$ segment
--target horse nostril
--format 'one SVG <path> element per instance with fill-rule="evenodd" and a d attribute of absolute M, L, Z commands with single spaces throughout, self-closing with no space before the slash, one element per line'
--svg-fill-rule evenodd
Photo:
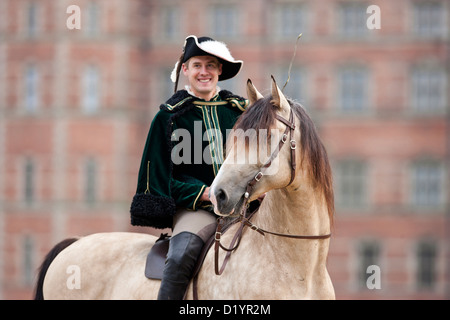
<path fill-rule="evenodd" d="M 218 201 L 225 202 L 228 200 L 228 197 L 226 193 L 223 189 L 219 189 L 216 193 L 216 197 Z"/>

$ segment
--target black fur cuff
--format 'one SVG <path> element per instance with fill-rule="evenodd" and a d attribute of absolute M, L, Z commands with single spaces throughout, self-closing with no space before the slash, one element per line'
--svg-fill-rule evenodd
<path fill-rule="evenodd" d="M 147 226 L 162 229 L 167 228 L 171 228 L 173 223 L 173 217 L 176 212 L 176 205 L 174 199 L 166 197 L 156 196 L 149 194 L 140 193 L 135 195 L 133 198 L 130 209 L 131 217 L 131 224 L 135 226 Z"/>

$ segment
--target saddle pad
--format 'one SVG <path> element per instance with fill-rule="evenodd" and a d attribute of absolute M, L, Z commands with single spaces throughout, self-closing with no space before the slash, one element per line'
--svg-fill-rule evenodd
<path fill-rule="evenodd" d="M 167 236 L 167 234 L 161 234 L 160 238 L 156 242 L 152 247 L 150 251 L 147 256 L 145 270 L 145 276 L 150 279 L 160 280 L 162 279 L 163 271 L 168 250 L 169 246 L 170 237 Z"/>

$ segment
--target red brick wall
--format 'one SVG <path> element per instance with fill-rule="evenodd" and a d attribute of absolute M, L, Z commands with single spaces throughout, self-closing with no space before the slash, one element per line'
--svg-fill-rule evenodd
<path fill-rule="evenodd" d="M 179 56 L 183 40 L 188 34 L 211 35 L 210 2 L 202 0 L 179 2 L 181 27 L 172 42 L 162 38 L 161 1 L 92 1 L 99 4 L 99 33 L 91 38 L 83 30 L 67 30 L 65 10 L 71 1 L 38 0 L 37 35 L 32 37 L 27 36 L 27 9 L 30 1 L 4 0 L 0 6 L 0 299 L 31 298 L 32 286 L 26 260 L 31 261 L 33 271 L 51 247 L 63 238 L 97 232 L 120 231 L 155 232 L 144 228 L 132 228 L 129 224 L 129 204 L 134 193 L 141 153 L 152 117 L 163 99 L 161 88 L 168 83 L 169 74 L 162 75 L 163 68 L 170 70 Z M 411 206 L 411 162 L 420 157 L 430 157 L 443 162 L 448 176 L 449 140 L 448 103 L 444 113 L 424 116 L 411 111 L 411 70 L 416 65 L 429 64 L 444 68 L 448 65 L 448 35 L 434 40 L 417 38 L 412 32 L 414 1 L 405 0 L 397 1 L 377 0 L 366 2 L 381 7 L 381 30 L 370 31 L 363 39 L 347 40 L 338 33 L 340 1 L 301 1 L 307 11 L 306 29 L 300 42 L 294 65 L 306 69 L 305 97 L 293 97 L 307 102 L 306 107 L 312 116 L 326 145 L 333 168 L 339 160 L 354 156 L 368 162 L 368 204 L 360 210 L 337 208 L 328 266 L 338 298 L 449 298 L 448 259 L 449 221 L 448 178 L 445 187 L 445 201 L 443 209 L 423 211 Z M 269 76 L 288 66 L 292 55 L 295 38 L 283 40 L 274 35 L 276 5 L 284 1 L 252 0 L 238 3 L 240 22 L 238 35 L 225 40 L 235 57 L 245 61 L 235 92 L 245 95 L 245 80 L 249 77 L 262 92 L 268 93 Z M 338 69 L 348 64 L 363 66 L 369 71 L 368 111 L 361 114 L 341 114 L 338 103 Z M 358 284 L 359 244 L 366 240 L 375 241 L 380 245 L 379 264 L 382 274 L 382 290 L 361 289 Z M 436 284 L 432 290 L 418 291 L 415 281 L 417 243 L 424 238 L 433 238 L 437 245 Z M 82 110 L 83 71 L 89 65 L 95 65 L 100 73 L 99 111 L 87 116 Z M 25 110 L 25 69 L 34 64 L 39 72 L 37 113 L 27 114 Z M 89 205 L 84 198 L 84 166 L 89 158 L 95 159 L 97 192 L 95 202 Z M 34 162 L 34 200 L 30 205 L 24 202 L 25 175 L 23 166 L 29 157 Z M 450 17 L 448 2 L 442 1 L 448 24 Z M 90 1 L 77 1 L 83 11 Z M 450 83 L 449 72 L 446 68 L 447 83 Z M 26 250 L 27 241 L 33 244 Z"/>

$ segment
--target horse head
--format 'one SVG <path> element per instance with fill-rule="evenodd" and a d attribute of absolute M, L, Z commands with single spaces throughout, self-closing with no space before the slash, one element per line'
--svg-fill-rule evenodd
<path fill-rule="evenodd" d="M 290 104 L 277 85 L 275 80 L 272 76 L 272 85 L 271 96 L 265 97 L 258 91 L 249 79 L 247 83 L 247 92 L 250 102 L 249 106 L 236 123 L 227 140 L 227 156 L 210 189 L 210 197 L 216 213 L 223 216 L 236 215 L 241 211 L 243 205 L 248 201 L 254 200 L 268 191 L 285 187 L 293 182 L 296 169 L 295 158 L 297 144 L 296 141 L 300 141 L 300 131 L 295 129 L 296 118 Z M 250 192 L 247 187 L 252 184 Z M 283 148 L 283 144 L 289 146 Z"/>

